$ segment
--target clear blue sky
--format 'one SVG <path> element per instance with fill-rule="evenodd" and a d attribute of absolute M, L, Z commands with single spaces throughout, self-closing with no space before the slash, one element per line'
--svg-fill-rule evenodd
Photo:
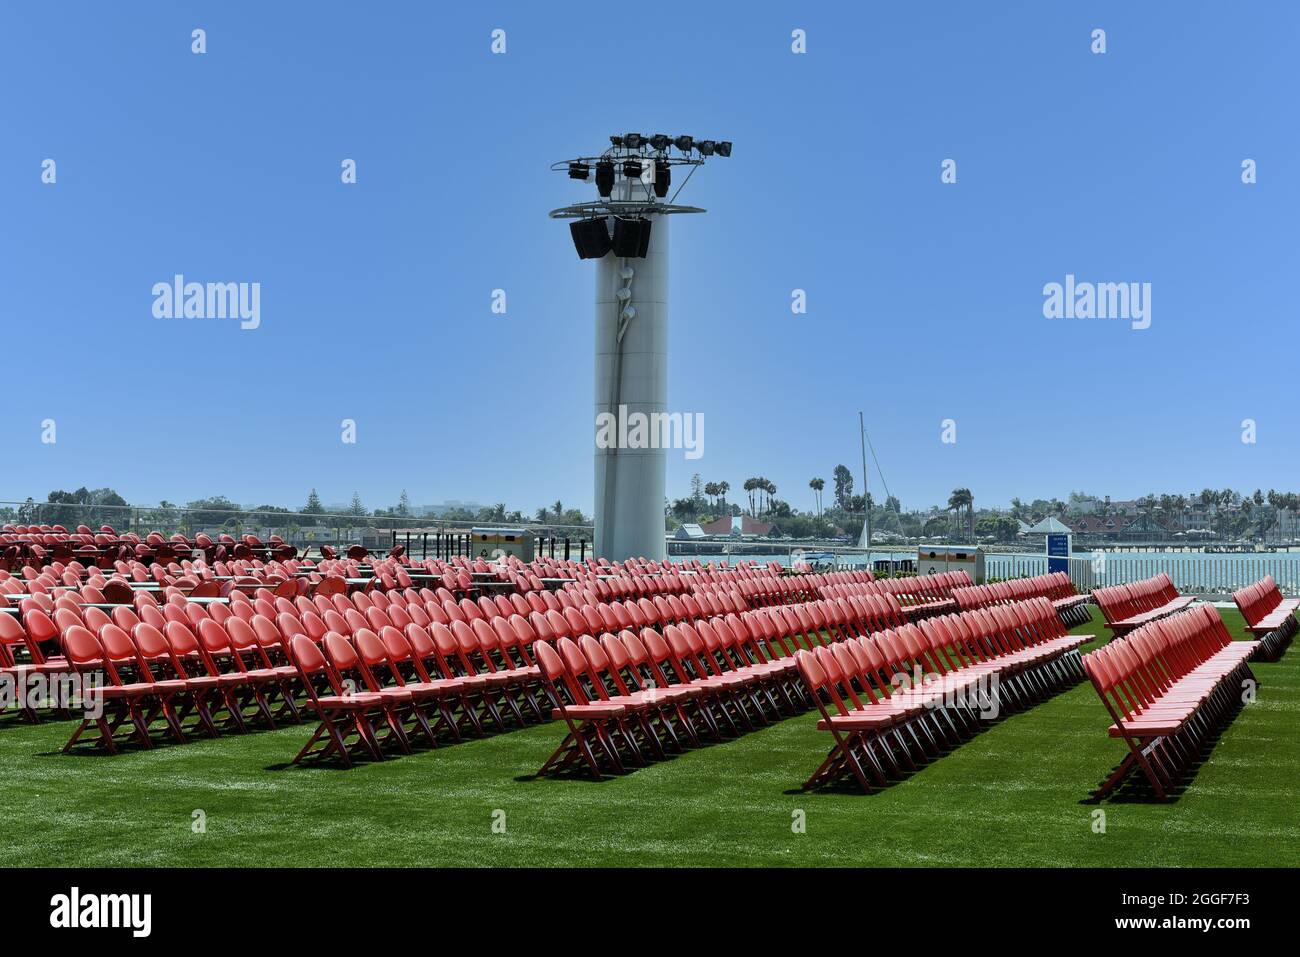
<path fill-rule="evenodd" d="M 632 130 L 732 139 L 735 156 L 710 161 L 681 196 L 710 213 L 673 223 L 670 409 L 705 413 L 704 459 L 669 455 L 669 494 L 684 495 L 692 471 L 733 486 L 762 473 L 797 507 L 811 507 L 807 481 L 843 462 L 859 472 L 857 412 L 863 408 L 891 490 L 910 508 L 943 501 L 954 485 L 970 486 L 979 505 L 1086 490 L 1120 497 L 1214 486 L 1296 488 L 1300 441 L 1293 386 L 1300 243 L 1300 137 L 1295 111 L 1300 11 L 1291 3 L 1089 3 L 309 4 L 305 3 L 21 3 L 0 7 L 0 283 L 5 363 L 0 498 L 43 497 L 52 487 L 112 486 L 134 503 L 224 494 L 239 502 L 300 505 L 313 485 L 325 500 L 391 505 L 405 487 L 416 505 L 458 497 L 530 511 L 557 498 L 591 510 L 593 264 L 576 259 L 565 228 L 544 214 L 590 191 L 548 171 L 550 162 L 601 147 L 609 133 Z M 262 325 L 154 319 L 150 288 L 179 272 L 196 281 L 260 281 Z M 1070 273 L 1082 280 L 1151 282 L 1152 328 L 1138 332 L 1122 321 L 1044 319 L 1042 287 Z M 808 314 L 790 314 L 791 289 L 807 289 Z M 342 159 L 358 161 L 358 185 L 340 184 Z M 339 441 L 341 418 L 358 421 L 357 445 Z M 1258 420 L 1258 444 L 1239 441 L 1244 417 Z M 956 446 L 939 442 L 942 419 L 958 421 Z M 508 315 L 490 313 L 490 292 L 507 290 Z M 957 185 L 939 183 L 943 159 L 958 161 Z M 1242 159 L 1258 161 L 1258 184 L 1240 183 Z M 492 29 L 507 30 L 507 54 L 489 52 Z M 207 29 L 207 54 L 190 53 L 193 28 Z M 1089 52 L 1093 28 L 1107 30 L 1107 54 Z M 57 160 L 57 185 L 39 182 L 43 159 Z M 807 54 L 790 52 L 792 29 L 807 30 Z M 57 444 L 39 442 L 44 418 L 57 420 Z"/>

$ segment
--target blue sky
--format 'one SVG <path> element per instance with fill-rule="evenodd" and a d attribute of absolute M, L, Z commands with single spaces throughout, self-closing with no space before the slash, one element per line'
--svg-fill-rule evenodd
<path fill-rule="evenodd" d="M 313 485 L 325 500 L 391 505 L 404 487 L 417 505 L 455 497 L 531 510 L 556 499 L 592 508 L 592 270 L 545 212 L 591 191 L 547 170 L 550 162 L 600 148 L 610 133 L 632 130 L 732 139 L 735 156 L 708 162 L 680 198 L 710 211 L 672 225 L 670 409 L 705 414 L 705 457 L 669 456 L 669 494 L 684 494 L 692 471 L 733 486 L 762 473 L 798 508 L 812 506 L 807 481 L 843 462 L 859 472 L 857 410 L 863 409 L 890 488 L 908 508 L 930 505 L 965 484 L 980 505 L 1085 490 L 1121 497 L 1214 486 L 1294 488 L 1300 448 L 1289 358 L 1297 307 L 1300 134 L 1294 118 L 1300 11 L 1281 3 L 728 3 L 649 5 L 231 3 L 5 4 L 0 10 L 0 285 L 6 362 L 0 498 L 43 497 L 52 487 L 110 486 L 139 504 L 223 494 L 239 502 L 300 505 Z M 193 280 L 261 282 L 261 327 L 153 318 L 151 287 L 178 272 Z M 1082 280 L 1152 283 L 1152 324 L 1043 318 L 1043 286 L 1070 273 Z M 357 160 L 358 184 L 340 183 L 342 159 Z M 490 313 L 492 289 L 507 290 L 508 314 Z M 790 313 L 792 289 L 807 290 L 808 314 Z M 1258 184 L 1241 184 L 1242 159 L 1258 162 Z M 341 419 L 357 420 L 357 444 L 340 442 Z M 1105 28 L 1107 53 L 1090 53 L 1090 31 Z M 790 52 L 792 29 L 807 30 L 807 54 Z M 194 27 L 207 30 L 207 53 L 189 52 Z M 1258 421 L 1257 444 L 1240 442 L 1245 417 Z M 40 183 L 43 159 L 56 159 L 57 184 Z M 940 163 L 957 161 L 957 184 L 940 183 Z M 507 53 L 490 53 L 492 29 L 506 30 Z M 939 441 L 944 418 L 957 420 L 957 443 Z M 57 443 L 40 442 L 45 418 L 57 421 Z"/>

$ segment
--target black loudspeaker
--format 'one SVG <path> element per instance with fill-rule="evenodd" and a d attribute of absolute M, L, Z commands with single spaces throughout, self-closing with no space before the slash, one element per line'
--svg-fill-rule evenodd
<path fill-rule="evenodd" d="M 651 222 L 647 219 L 621 219 L 616 219 L 613 237 L 613 251 L 618 257 L 637 258 L 644 258 L 647 254 L 651 228 Z"/>
<path fill-rule="evenodd" d="M 572 239 L 580 259 L 601 259 L 610 251 L 611 245 L 607 224 L 603 218 L 578 219 L 570 224 Z"/>

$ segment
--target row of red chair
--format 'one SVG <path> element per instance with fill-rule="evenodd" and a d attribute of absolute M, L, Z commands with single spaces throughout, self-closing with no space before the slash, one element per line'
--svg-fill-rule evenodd
<path fill-rule="evenodd" d="M 576 765 L 594 775 L 625 769 L 627 761 L 642 764 L 647 752 L 660 757 L 666 744 L 697 743 L 701 729 L 716 739 L 723 729 L 735 734 L 807 706 L 807 700 L 794 676 L 795 651 L 831 642 L 844 641 L 906 623 L 900 607 L 892 596 L 870 595 L 760 608 L 699 621 L 668 624 L 661 633 L 652 626 L 586 634 L 576 630 L 537 642 L 536 658 L 555 704 L 553 716 L 566 721 L 569 733 L 539 773 L 559 772 Z"/>
<path fill-rule="evenodd" d="M 184 586 L 167 585 L 161 605 L 148 590 L 128 592 L 131 603 L 106 611 L 81 604 L 100 597 L 88 582 L 101 571 L 90 569 L 78 595 L 71 581 L 21 597 L 22 628 L 11 618 L 8 638 L 23 645 L 34 663 L 41 648 L 81 627 L 97 640 L 110 623 L 130 637 L 141 623 L 164 635 L 196 632 L 212 667 L 236 663 L 221 651 L 227 628 L 244 638 L 249 631 L 269 666 L 287 668 L 291 661 L 285 650 L 299 636 L 322 648 L 331 631 L 344 642 L 355 642 L 366 632 L 388 639 L 409 636 L 410 627 L 427 629 L 461 655 L 496 654 L 514 647 L 524 649 L 540 638 L 554 641 L 639 628 L 665 628 L 670 625 L 726 617 L 731 627 L 756 629 L 766 640 L 798 633 L 819 641 L 826 632 L 838 638 L 903 622 L 897 598 L 866 595 L 783 606 L 769 616 L 754 615 L 737 589 L 726 584 L 773 577 L 768 569 L 710 569 L 717 587 L 697 595 L 665 593 L 633 601 L 610 600 L 613 591 L 599 591 L 589 577 L 584 588 L 573 582 L 567 590 L 456 597 L 445 587 L 347 593 L 323 587 L 338 576 L 318 581 L 310 597 L 296 587 L 259 588 L 252 597 L 239 591 L 229 594 L 230 604 L 203 604 L 187 601 Z M 486 717 L 508 708 L 515 711 L 516 723 L 522 723 L 522 711 L 490 697 L 479 703 Z M 255 713 L 233 715 L 226 724 L 239 727 L 241 718 L 264 717 L 269 725 L 275 719 L 254 699 Z M 841 573 L 835 577 L 817 576 L 813 582 L 862 582 L 867 573 Z M 476 675 L 473 669 L 442 667 L 440 681 Z M 42 666 L 65 670 L 74 666 L 54 654 Z M 284 688 L 285 706 L 296 717 L 296 694 Z M 170 681 L 222 677 L 218 673 L 177 675 Z M 482 730 L 482 717 L 463 715 L 459 722 Z M 253 680 L 232 675 L 221 680 L 244 685 Z M 532 669 L 525 649 L 520 667 Z M 515 677 L 537 678 L 536 671 Z M 185 567 L 201 568 L 201 559 Z M 166 708 L 156 716 L 166 721 Z"/>
<path fill-rule="evenodd" d="M 807 790 L 851 776 L 863 791 L 886 785 L 891 778 L 939 755 L 1006 709 L 1034 704 L 1082 678 L 1078 650 L 1091 636 L 1069 636 L 1049 600 L 1039 599 L 934 617 L 877 634 L 798 653 L 797 660 L 802 679 L 822 714 L 817 729 L 830 732 L 834 742 L 827 757 L 802 786 Z"/>
<path fill-rule="evenodd" d="M 265 592 L 252 597 L 233 595 L 230 604 L 201 605 L 174 591 L 160 607 L 148 592 L 136 596 L 136 606 L 118 606 L 110 616 L 94 607 L 83 608 L 66 594 L 51 603 L 47 595 L 30 596 L 25 602 L 56 605 L 53 621 L 42 608 L 32 608 L 30 617 L 40 635 L 47 637 L 80 625 L 96 632 L 111 623 L 130 630 L 142 622 L 165 632 L 173 624 L 198 629 L 200 637 L 219 636 L 223 628 L 237 634 L 240 624 L 267 648 L 280 648 L 299 636 L 323 646 L 331 634 L 343 641 L 359 640 L 367 633 L 387 639 L 404 635 L 414 640 L 413 629 L 430 628 L 438 652 L 444 654 L 442 680 L 510 668 L 494 666 L 489 656 L 516 649 L 523 661 L 512 679 L 536 679 L 526 648 L 540 634 L 550 639 L 613 628 L 684 621 L 709 615 L 736 614 L 736 608 L 707 595 L 699 603 L 691 596 L 643 599 L 638 603 L 613 603 L 579 607 L 570 595 L 517 595 L 436 601 L 437 593 L 423 589 L 383 592 L 286 597 Z M 859 602 L 856 609 L 846 604 L 847 615 L 886 617 L 892 612 L 887 603 Z M 514 710 L 517 724 L 524 719 L 513 703 L 484 697 L 480 704 L 500 724 L 498 708 Z M 821 628 L 821 617 L 794 623 L 796 628 Z M 461 672 L 447 666 L 459 656 Z M 476 730 L 483 730 L 477 717 L 468 717 Z M 215 658 L 219 652 L 216 644 L 207 650 Z M 468 661 L 481 654 L 477 669 Z M 429 647 L 429 635 L 422 633 L 425 647 Z M 537 611 L 530 602 L 547 611 Z"/>
<path fill-rule="evenodd" d="M 502 711 L 508 709 L 519 725 L 525 722 L 514 693 L 519 690 L 538 718 L 543 713 L 524 685 L 536 683 L 537 675 L 526 648 L 537 637 L 523 616 L 485 618 L 476 604 L 466 602 L 473 615 L 450 603 L 454 618 L 430 602 L 443 621 L 435 621 L 415 605 L 408 614 L 405 605 L 382 594 L 318 596 L 312 601 L 299 597 L 297 605 L 280 596 L 249 599 L 242 596 L 228 604 L 205 606 L 180 600 L 159 607 L 143 601 L 138 614 L 128 606 L 115 607 L 111 618 L 95 607 L 87 609 L 83 620 L 67 607 L 56 610 L 55 619 L 67 648 L 70 634 L 84 645 L 83 631 L 102 641 L 123 631 L 134 637 L 143 628 L 147 636 L 162 632 L 170 643 L 196 631 L 200 642 L 200 664 L 226 684 L 239 686 L 273 678 L 263 667 L 275 667 L 287 710 L 297 718 L 296 696 L 306 688 L 286 679 L 299 677 L 286 650 L 299 637 L 320 646 L 356 643 L 363 652 L 362 642 L 379 643 L 391 653 L 408 641 L 423 664 L 436 669 L 438 681 L 462 680 L 484 686 L 487 690 L 464 699 L 460 719 L 447 718 L 447 728 L 456 739 L 463 724 L 480 733 L 484 730 L 478 708 L 505 730 Z M 250 653 L 263 655 L 256 674 L 248 676 L 242 661 Z M 78 670 L 93 669 L 99 659 L 87 657 L 84 648 L 75 664 Z M 272 728 L 275 717 L 258 698 L 259 713 Z M 111 751 L 112 737 L 101 728 L 100 743 Z M 342 662 L 335 661 L 334 668 L 346 670 Z M 243 722 L 235 721 L 236 730 L 244 730 Z M 204 675 L 174 675 L 198 679 Z M 147 698 L 153 692 L 140 688 Z"/>
<path fill-rule="evenodd" d="M 930 575 L 880 579 L 865 583 L 830 583 L 819 586 L 816 591 L 823 597 L 871 594 L 889 594 L 899 601 L 910 621 L 958 610 L 956 602 L 952 595 L 956 588 L 971 585 L 971 579 L 965 571 L 958 571 Z"/>
<path fill-rule="evenodd" d="M 1171 795 L 1216 729 L 1244 703 L 1244 682 L 1255 680 L 1247 662 L 1256 649 L 1256 641 L 1233 641 L 1215 607 L 1205 604 L 1147 624 L 1083 657 L 1084 668 L 1114 723 L 1109 728 L 1110 735 L 1124 740 L 1130 752 L 1095 794 L 1101 798 L 1116 788 L 1134 768 L 1140 768 L 1160 799 Z"/>
<path fill-rule="evenodd" d="M 1150 622 L 1182 611 L 1196 600 L 1194 596 L 1180 596 L 1168 575 L 1162 572 L 1152 578 L 1128 584 L 1122 584 L 1094 590 L 1091 595 L 1105 616 L 1107 625 L 1115 636 L 1120 636 Z"/>
<path fill-rule="evenodd" d="M 0 569 L 41 567 L 52 561 L 66 561 L 73 559 L 105 567 L 116 561 L 131 558 L 147 561 L 169 561 L 177 557 L 205 556 L 209 559 L 264 557 L 293 558 L 298 551 L 277 535 L 272 535 L 266 544 L 250 534 L 238 540 L 224 533 L 215 540 L 201 532 L 192 539 L 178 533 L 167 537 L 156 531 L 142 537 L 135 533 L 119 533 L 106 524 L 96 533 L 83 524 L 71 533 L 62 525 L 6 525 L 0 529 Z"/>
<path fill-rule="evenodd" d="M 1272 575 L 1268 575 L 1260 581 L 1233 593 L 1234 602 L 1244 618 L 1249 632 L 1260 640 L 1258 656 L 1269 661 L 1277 661 L 1290 643 L 1297 630 L 1297 621 L 1293 614 L 1300 605 L 1300 599 L 1284 599 Z"/>
<path fill-rule="evenodd" d="M 725 620 L 666 626 L 662 635 L 653 628 L 602 635 L 536 643 L 535 652 L 545 686 L 554 704 L 552 716 L 565 722 L 568 733 L 537 773 L 541 775 L 574 769 L 585 770 L 596 778 L 646 764 L 648 756 L 662 759 L 670 748 L 678 751 L 701 742 L 701 732 L 718 741 L 725 732 L 735 735 L 804 709 L 806 701 L 794 680 L 794 658 L 776 655 L 744 629 L 733 629 Z"/>
<path fill-rule="evenodd" d="M 1040 597 L 1050 599 L 1065 625 L 1071 627 L 1088 623 L 1092 616 L 1087 606 L 1090 600 L 1089 595 L 1079 595 L 1066 572 L 1054 572 L 1042 575 L 957 588 L 952 593 L 959 607 L 964 610 Z"/>
<path fill-rule="evenodd" d="M 459 742 L 463 730 L 483 734 L 483 717 L 490 717 L 504 731 L 508 712 L 518 726 L 526 723 L 526 711 L 541 721 L 545 713 L 539 701 L 539 671 L 531 661 L 529 647 L 534 640 L 521 616 L 514 616 L 505 635 L 477 619 L 472 628 L 456 621 L 450 629 L 437 623 L 428 631 L 412 622 L 404 632 L 387 625 L 377 634 L 366 627 L 347 637 L 331 630 L 319 644 L 304 634 L 294 635 L 290 647 L 306 696 L 306 706 L 319 717 L 318 727 L 292 762 L 334 756 L 349 767 L 358 751 L 380 761 L 386 744 L 392 742 L 403 753 L 411 753 L 413 735 L 436 748 L 440 732 Z M 376 728 L 388 729 L 381 741 Z"/>
<path fill-rule="evenodd" d="M 118 753 L 118 740 L 131 737 L 146 749 L 154 747 L 153 733 L 160 729 L 182 744 L 195 731 L 217 737 L 220 727 L 245 732 L 250 722 L 261 720 L 274 728 L 277 715 L 271 701 L 279 698 L 279 717 L 298 717 L 290 682 L 296 671 L 286 665 L 274 666 L 253 629 L 237 619 L 229 630 L 207 619 L 198 630 L 202 642 L 186 624 L 169 620 L 162 629 L 141 620 L 127 628 L 112 621 L 102 624 L 96 634 L 84 625 L 70 625 L 60 638 L 69 665 L 93 685 L 93 676 L 103 676 L 106 683 L 95 692 L 100 701 L 87 700 L 83 692 L 84 716 L 63 749 L 71 751 L 86 730 L 94 726 L 98 733 L 96 743 L 112 754 Z"/>
<path fill-rule="evenodd" d="M 877 633 L 899 634 L 904 643 L 915 635 L 917 626 L 907 623 L 895 601 L 891 606 L 883 595 L 758 609 L 739 615 L 665 628 L 663 638 L 653 629 L 563 638 L 535 643 L 536 658 L 551 696 L 558 701 L 552 715 L 565 721 L 569 732 L 538 773 L 556 772 L 578 767 L 597 777 L 663 755 L 665 746 L 697 741 L 701 727 L 712 735 L 724 727 L 736 732 L 806 706 L 807 698 L 792 681 L 798 652 L 816 648 L 818 655 Z M 1046 693 L 1050 682 L 1069 679 L 1072 665 L 1062 659 L 1069 648 L 1045 645 L 1033 660 L 1041 669 L 1029 668 L 1029 654 L 1005 659 L 1007 686 L 1002 692 L 1010 701 Z M 998 610 L 995 615 L 1026 615 L 1025 631 L 1031 641 L 1057 640 L 1066 636 L 1049 603 Z M 994 654 L 985 636 L 970 634 L 965 654 L 982 661 Z M 1065 639 L 1071 650 L 1088 638 Z M 1024 641 L 1013 628 L 1005 642 Z M 1080 677 L 1076 661 L 1073 666 L 1073 681 Z M 1052 623 L 1042 621 L 1045 607 Z M 903 671 L 921 662 L 911 661 Z"/>

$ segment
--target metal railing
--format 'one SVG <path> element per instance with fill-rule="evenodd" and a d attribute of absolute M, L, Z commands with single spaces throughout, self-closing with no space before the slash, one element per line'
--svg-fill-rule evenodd
<path fill-rule="evenodd" d="M 544 523 L 513 524 L 489 519 L 441 519 L 433 517 L 357 515 L 334 512 L 293 512 L 270 509 L 232 509 L 102 504 L 0 501 L 0 524 L 62 526 L 72 531 L 82 524 L 97 532 L 102 525 L 110 525 L 118 532 L 143 535 L 156 531 L 166 536 L 180 534 L 191 539 L 201 531 L 213 537 L 223 533 L 238 538 L 249 533 L 264 541 L 274 534 L 302 549 L 327 545 L 334 547 L 358 544 L 372 550 L 386 550 L 400 542 L 407 545 L 407 553 L 425 557 L 473 556 L 468 530 L 476 526 L 510 529 L 535 537 L 535 554 L 584 560 L 591 554 L 592 527 Z"/>
<path fill-rule="evenodd" d="M 1252 556 L 1172 554 L 1134 556 L 1097 553 L 1096 557 L 1073 557 L 1069 559 L 1069 575 L 1080 592 L 1146 579 L 1166 572 L 1179 592 L 1226 599 L 1235 591 L 1271 574 L 1284 594 L 1300 594 L 1300 554 Z M 986 560 L 987 576 L 1005 579 L 1044 574 L 1047 570 L 1046 556 L 989 556 Z"/>
<path fill-rule="evenodd" d="M 410 558 L 450 560 L 455 557 L 485 557 L 476 549 L 472 534 L 464 531 L 433 530 L 424 528 L 410 528 L 402 530 L 392 530 L 391 547 L 402 545 Z M 535 558 L 549 557 L 555 559 L 585 561 L 592 552 L 589 535 L 578 536 L 550 534 L 525 527 L 494 525 L 493 529 L 508 528 L 533 538 L 533 554 Z"/>
<path fill-rule="evenodd" d="M 454 519 L 292 512 L 269 509 L 230 509 L 36 502 L 0 501 L 0 524 L 61 525 L 71 530 L 83 524 L 95 530 L 107 523 L 120 532 L 194 535 L 200 532 L 238 536 L 252 534 L 266 541 L 273 534 L 300 548 L 359 544 L 376 551 L 404 543 L 408 556 L 424 558 L 474 554 L 468 530 L 477 525 L 514 529 L 533 538 L 535 556 L 585 560 L 592 552 L 593 527 L 541 523 L 513 524 L 487 519 Z M 1232 592 L 1271 574 L 1284 594 L 1300 595 L 1300 552 L 1253 555 L 1173 553 L 1145 554 L 1099 552 L 1069 559 L 1069 576 L 1081 592 L 1167 573 L 1180 592 L 1228 599 Z M 768 543 L 765 548 L 750 542 L 696 543 L 701 559 L 788 561 L 802 551 L 833 552 L 835 565 L 862 567 L 869 558 L 852 547 L 817 548 L 804 543 Z M 1003 579 L 1040 575 L 1047 572 L 1047 557 L 1040 554 L 986 554 L 986 577 Z M 869 560 L 879 573 L 908 574 L 914 552 L 874 548 Z"/>

